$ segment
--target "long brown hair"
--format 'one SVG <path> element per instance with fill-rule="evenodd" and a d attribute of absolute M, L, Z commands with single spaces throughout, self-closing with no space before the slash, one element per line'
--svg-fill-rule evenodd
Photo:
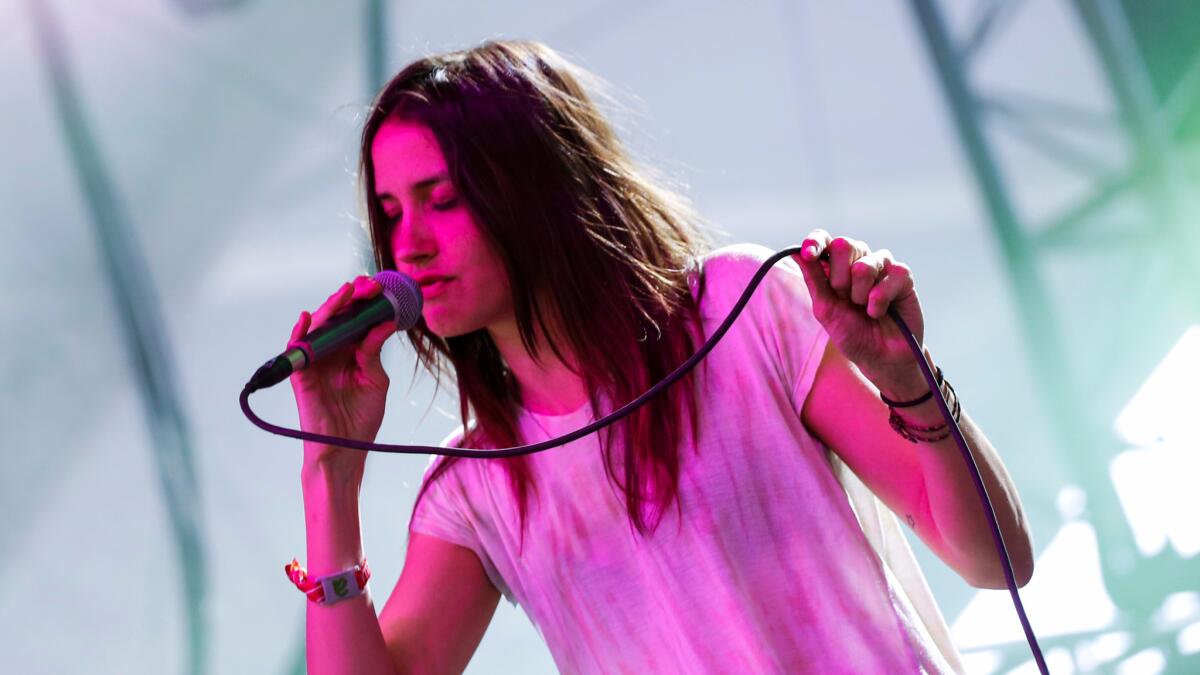
<path fill-rule="evenodd" d="M 545 335 L 549 349 L 583 379 L 594 410 L 599 411 L 600 392 L 618 406 L 635 398 L 691 355 L 700 332 L 697 306 L 689 289 L 688 276 L 709 244 L 686 200 L 663 187 L 629 157 L 582 84 L 596 79 L 540 43 L 493 40 L 472 49 L 423 58 L 402 69 L 380 92 L 367 118 L 362 136 L 360 173 L 376 267 L 395 270 L 386 219 L 375 195 L 372 143 L 382 123 L 393 117 L 428 126 L 443 152 L 451 179 L 484 235 L 504 263 L 512 291 L 515 316 L 524 348 L 538 358 L 535 328 Z M 677 494 L 684 417 L 694 438 L 697 426 L 696 397 L 690 375 L 602 435 L 607 476 L 624 494 L 630 525 L 643 535 L 654 529 Z M 507 447 L 519 444 L 516 416 L 520 397 L 517 383 L 485 329 L 447 339 L 433 334 L 422 320 L 407 333 L 420 363 L 440 381 L 452 373 L 458 387 L 464 447 Z M 524 457 L 502 458 L 519 507 L 523 535 L 532 478 Z M 437 466 L 418 495 L 452 465 L 457 458 L 447 458 Z M 622 463 L 616 463 L 616 448 L 623 449 Z"/>

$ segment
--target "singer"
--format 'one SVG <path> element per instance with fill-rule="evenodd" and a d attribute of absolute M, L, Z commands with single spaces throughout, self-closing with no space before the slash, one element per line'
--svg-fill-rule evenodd
<path fill-rule="evenodd" d="M 600 433 L 543 453 L 506 459 L 432 458 L 413 508 L 404 570 L 377 618 L 370 591 L 332 604 L 308 603 L 306 631 L 309 673 L 457 673 L 466 668 L 502 596 L 523 607 L 565 673 L 961 673 L 959 657 L 898 525 L 902 521 L 970 585 L 1003 589 L 1001 567 L 967 470 L 898 327 L 884 314 L 893 305 L 922 341 L 922 313 L 911 270 L 885 250 L 819 230 L 806 234 L 803 254 L 774 266 L 732 329 L 699 367 L 651 403 Z M 685 360 L 727 313 L 769 250 L 752 244 L 710 249 L 699 219 L 682 198 L 627 155 L 597 106 L 594 78 L 542 44 L 506 41 L 418 60 L 401 71 L 378 95 L 362 130 L 360 178 L 376 264 L 414 277 L 425 296 L 422 319 L 406 334 L 424 368 L 458 388 L 463 425 L 443 445 L 494 449 L 543 440 L 577 428 L 639 395 Z M 290 376 L 303 430 L 373 441 L 381 424 L 389 382 L 379 352 L 396 327 L 385 322 L 355 346 Z M 365 561 L 357 509 L 366 453 L 306 442 L 302 472 L 310 577 L 338 573 Z M 1032 545 L 1019 497 L 996 451 L 958 403 L 947 374 L 941 381 L 989 489 L 1021 585 L 1032 575 Z M 312 314 L 303 311 L 290 336 L 295 341 L 352 302 L 380 292 L 365 275 L 339 288 Z"/>

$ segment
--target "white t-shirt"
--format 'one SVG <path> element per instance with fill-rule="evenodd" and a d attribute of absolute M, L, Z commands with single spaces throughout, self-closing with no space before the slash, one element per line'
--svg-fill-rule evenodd
<path fill-rule="evenodd" d="M 794 261 L 786 259 L 773 267 L 728 333 L 695 371 L 700 410 L 698 442 L 680 450 L 679 509 L 672 505 L 651 537 L 638 536 L 629 525 L 622 495 L 608 479 L 596 434 L 528 458 L 537 487 L 531 493 L 523 550 L 516 502 L 501 461 L 460 459 L 427 489 L 413 517 L 411 529 L 469 548 L 477 554 L 490 580 L 512 602 L 521 605 L 545 640 L 558 668 L 565 673 L 961 673 L 958 655 L 894 517 L 801 422 L 800 412 L 829 337 L 812 315 L 807 289 Z M 720 248 L 704 258 L 705 290 L 700 306 L 706 337 L 720 324 L 770 250 L 757 245 Z M 522 411 L 518 428 L 529 444 L 569 432 L 597 418 L 589 405 L 558 417 Z"/>

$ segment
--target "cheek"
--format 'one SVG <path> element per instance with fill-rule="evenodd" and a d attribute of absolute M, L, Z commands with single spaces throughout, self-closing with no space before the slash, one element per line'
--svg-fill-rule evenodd
<path fill-rule="evenodd" d="M 506 267 L 499 253 L 495 251 L 482 234 L 470 222 L 462 224 L 462 228 L 447 233 L 444 244 L 464 252 L 468 252 L 466 262 L 470 267 L 470 273 L 474 280 L 473 284 L 480 295 L 490 298 L 507 298 L 510 286 Z"/>
<path fill-rule="evenodd" d="M 440 243 L 444 246 L 461 250 L 471 250 L 483 244 L 478 233 L 474 231 L 475 227 L 465 217 L 459 219 L 453 226 L 445 229 Z"/>

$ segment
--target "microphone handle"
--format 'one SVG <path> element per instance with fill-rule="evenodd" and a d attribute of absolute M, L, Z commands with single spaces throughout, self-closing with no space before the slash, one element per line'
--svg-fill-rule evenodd
<path fill-rule="evenodd" d="M 328 319 L 325 324 L 310 332 L 302 338 L 290 344 L 288 348 L 298 348 L 303 350 L 306 358 L 302 368 L 348 345 L 358 343 L 372 328 L 385 321 L 395 322 L 395 310 L 392 304 L 382 293 L 377 296 L 356 301 Z"/>
<path fill-rule="evenodd" d="M 395 308 L 385 295 L 381 295 L 356 301 L 330 318 L 325 324 L 310 332 L 302 338 L 290 344 L 288 350 L 271 359 L 258 369 L 247 384 L 246 389 L 254 391 L 275 385 L 319 359 L 348 345 L 359 342 L 372 328 L 385 321 L 395 321 Z"/>

